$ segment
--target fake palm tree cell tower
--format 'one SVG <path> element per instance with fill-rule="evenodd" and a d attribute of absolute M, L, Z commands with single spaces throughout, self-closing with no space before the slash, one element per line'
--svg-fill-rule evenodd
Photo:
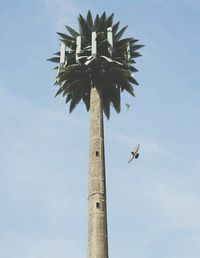
<path fill-rule="evenodd" d="M 83 101 L 86 107 L 87 111 L 90 111 L 89 157 L 89 173 L 88 214 L 88 258 L 108 258 L 107 210 L 106 205 L 106 181 L 105 173 L 104 140 L 103 113 L 109 120 L 110 114 L 110 106 L 112 105 L 118 114 L 121 109 L 121 92 L 125 91 L 134 96 L 134 92 L 133 85 L 138 85 L 137 81 L 132 77 L 132 73 L 138 72 L 132 65 L 135 58 L 141 55 L 136 51 L 143 46 L 136 43 L 139 41 L 133 38 L 121 38 L 127 26 L 119 30 L 119 22 L 113 23 L 114 13 L 107 17 L 105 11 L 101 16 L 97 15 L 94 21 L 89 10 L 86 19 L 80 14 L 78 18 L 80 32 L 78 32 L 69 26 L 66 26 L 69 34 L 58 33 L 61 41 L 61 50 L 52 58 L 48 60 L 59 63 L 57 67 L 58 71 L 56 83 L 59 88 L 55 96 L 62 94 L 66 99 L 66 103 L 70 102 L 69 110 L 71 113 L 79 102 Z"/>

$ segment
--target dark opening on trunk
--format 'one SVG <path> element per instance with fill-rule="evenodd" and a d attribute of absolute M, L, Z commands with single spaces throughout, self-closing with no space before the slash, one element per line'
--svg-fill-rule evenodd
<path fill-rule="evenodd" d="M 99 157 L 99 151 L 96 151 L 96 157 Z"/>
<path fill-rule="evenodd" d="M 98 201 L 96 204 L 96 208 L 100 208 L 100 203 Z"/>

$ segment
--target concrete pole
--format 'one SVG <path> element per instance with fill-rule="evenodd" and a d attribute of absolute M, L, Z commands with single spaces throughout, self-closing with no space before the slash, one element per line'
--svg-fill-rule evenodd
<path fill-rule="evenodd" d="M 104 143 L 103 120 L 103 112 L 101 96 L 95 87 L 91 89 L 90 106 L 90 130 L 89 153 L 89 191 L 88 202 L 89 202 L 88 211 L 88 258 L 108 258 L 108 247 L 107 224 L 106 192 L 105 164 L 104 151 Z"/>

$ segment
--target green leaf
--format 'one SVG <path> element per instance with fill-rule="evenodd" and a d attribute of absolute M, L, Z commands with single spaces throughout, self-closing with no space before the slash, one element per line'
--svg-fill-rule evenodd
<path fill-rule="evenodd" d="M 132 58 L 129 62 L 132 64 L 133 62 L 135 64 L 136 63 Z"/>
<path fill-rule="evenodd" d="M 128 78 L 130 75 L 130 71 L 127 69 L 120 68 L 116 67 L 114 67 L 110 70 L 112 71 L 112 76 L 116 78 Z"/>
<path fill-rule="evenodd" d="M 112 87 L 111 84 L 109 88 L 110 90 L 110 96 L 111 102 L 112 102 L 115 109 L 118 114 L 121 110 L 121 102 L 120 93 L 120 89 L 116 84 L 112 84 Z"/>
<path fill-rule="evenodd" d="M 139 85 L 137 81 L 132 77 L 129 77 L 129 82 L 133 83 L 131 84 Z"/>
<path fill-rule="evenodd" d="M 136 73 L 134 72 L 138 72 L 138 71 L 135 67 L 131 66 L 130 66 L 129 70 L 130 68 L 131 72 Z"/>
<path fill-rule="evenodd" d="M 80 101 L 82 97 L 82 91 L 81 89 L 78 91 L 76 91 L 72 93 L 72 96 L 70 104 L 69 111 L 70 113 L 74 110 L 76 106 Z"/>
<path fill-rule="evenodd" d="M 58 35 L 63 39 L 69 40 L 70 41 L 75 42 L 74 38 L 67 35 L 63 33 L 57 32 Z"/>
<path fill-rule="evenodd" d="M 58 77 L 61 82 L 66 80 L 74 78 L 81 77 L 80 64 L 72 64 L 74 65 L 70 65 L 62 68 L 62 71 L 59 73 L 57 77 Z"/>
<path fill-rule="evenodd" d="M 82 88 L 83 83 L 84 85 L 84 79 L 82 78 L 78 78 L 80 79 L 75 79 L 72 81 L 67 81 L 65 84 L 64 82 L 63 89 L 68 92 L 80 91 Z"/>
<path fill-rule="evenodd" d="M 110 44 L 107 39 L 105 39 L 101 41 L 100 42 L 98 45 L 99 48 L 103 47 L 107 47 L 111 45 Z"/>
<path fill-rule="evenodd" d="M 92 15 L 90 10 L 89 9 L 87 16 L 87 22 L 90 27 L 91 30 L 93 30 L 93 20 Z"/>
<path fill-rule="evenodd" d="M 52 69 L 53 70 L 58 70 L 59 66 L 57 66 Z"/>
<path fill-rule="evenodd" d="M 105 23 L 107 23 L 107 27 L 111 27 L 113 23 L 114 13 L 113 13 L 107 18 L 107 22 Z"/>
<path fill-rule="evenodd" d="M 92 31 L 87 22 L 82 16 L 81 14 L 80 14 L 78 19 L 79 23 L 80 32 L 85 44 L 88 45 L 92 44 L 91 43 L 90 40 L 91 42 L 91 35 Z"/>
<path fill-rule="evenodd" d="M 130 83 L 125 80 L 121 80 L 117 82 L 117 85 L 123 90 L 121 91 L 125 90 L 131 95 L 134 97 L 135 97 L 135 96 L 134 92 L 133 87 Z"/>
<path fill-rule="evenodd" d="M 53 54 L 54 55 L 60 56 L 60 55 L 60 51 Z"/>
<path fill-rule="evenodd" d="M 58 91 L 56 93 L 54 97 L 55 97 L 62 93 L 63 91 L 63 87 L 60 87 Z"/>
<path fill-rule="evenodd" d="M 128 25 L 124 27 L 115 35 L 115 40 L 118 41 L 122 36 L 126 29 L 127 29 Z"/>
<path fill-rule="evenodd" d="M 86 107 L 86 110 L 89 111 L 90 107 L 90 94 L 91 88 L 89 88 L 89 90 L 85 92 L 85 93 L 82 98 L 83 101 Z"/>
<path fill-rule="evenodd" d="M 117 23 L 113 25 L 112 29 L 114 36 L 116 34 L 119 26 L 120 22 L 117 22 Z"/>
<path fill-rule="evenodd" d="M 98 27 L 99 22 L 99 18 L 100 19 L 98 14 L 97 14 L 94 22 L 94 25 L 96 32 Z"/>
<path fill-rule="evenodd" d="M 130 54 L 131 58 L 136 58 L 142 56 L 140 53 L 136 52 L 131 52 Z"/>
<path fill-rule="evenodd" d="M 136 44 L 132 46 L 131 49 L 131 50 L 135 51 L 145 46 L 146 45 L 141 45 L 137 44 L 139 45 Z"/>
<path fill-rule="evenodd" d="M 105 10 L 100 18 L 100 19 L 104 24 L 106 20 L 106 13 Z"/>
<path fill-rule="evenodd" d="M 67 95 L 65 103 L 68 103 L 72 98 L 72 93 L 71 92 L 67 94 L 69 95 Z M 65 92 L 66 92 L 66 91 L 65 90 Z"/>
<path fill-rule="evenodd" d="M 107 28 L 106 18 L 106 14 L 104 11 L 101 17 L 100 17 L 97 29 L 97 31 L 105 31 Z"/>
<path fill-rule="evenodd" d="M 54 63 L 59 63 L 60 61 L 60 57 L 53 57 L 49 59 L 47 59 L 47 61 L 56 62 Z"/>
<path fill-rule="evenodd" d="M 75 49 L 76 45 L 75 41 L 72 41 L 65 38 L 66 39 L 60 39 L 60 41 L 64 43 L 66 46 L 67 47 L 71 49 Z"/>
<path fill-rule="evenodd" d="M 125 48 L 127 47 L 128 43 L 131 43 L 129 42 L 133 39 L 131 38 L 127 38 L 120 40 L 115 43 L 115 45 L 118 49 Z"/>
<path fill-rule="evenodd" d="M 110 115 L 110 101 L 108 97 L 107 98 L 107 94 L 104 94 L 102 98 L 103 105 L 103 109 L 104 113 L 106 116 L 109 121 Z"/>
<path fill-rule="evenodd" d="M 75 31 L 72 27 L 66 25 L 65 28 L 66 26 L 66 28 L 73 38 L 75 38 L 80 35 L 79 33 Z"/>

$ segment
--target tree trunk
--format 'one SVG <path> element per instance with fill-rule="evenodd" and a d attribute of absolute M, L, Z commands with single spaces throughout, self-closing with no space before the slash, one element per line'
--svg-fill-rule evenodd
<path fill-rule="evenodd" d="M 95 87 L 91 89 L 90 104 L 90 131 L 89 154 L 89 177 L 88 216 L 88 258 L 108 258 L 108 247 L 107 224 L 106 192 L 105 164 L 104 151 L 104 142 L 103 119 L 103 112 L 101 96 Z"/>

